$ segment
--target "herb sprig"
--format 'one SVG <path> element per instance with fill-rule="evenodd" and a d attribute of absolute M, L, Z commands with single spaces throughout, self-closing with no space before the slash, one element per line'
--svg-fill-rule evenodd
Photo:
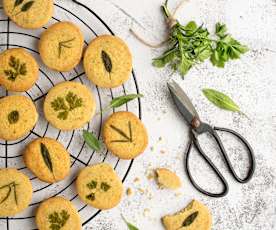
<path fill-rule="evenodd" d="M 124 143 L 129 142 L 133 142 L 132 129 L 131 123 L 132 122 L 128 121 L 128 134 L 127 134 L 121 129 L 113 125 L 110 125 L 111 130 L 112 129 L 120 135 L 122 136 L 122 139 L 114 140 L 110 141 L 113 143 L 118 142 Z"/>
<path fill-rule="evenodd" d="M 243 45 L 233 38 L 230 34 L 226 33 L 227 29 L 225 24 L 217 23 L 216 26 L 216 33 L 217 39 L 211 39 L 209 31 L 201 25 L 199 26 L 193 21 L 188 22 L 186 25 L 181 25 L 178 21 L 173 18 L 174 20 L 170 30 L 169 40 L 168 41 L 170 48 L 165 51 L 161 57 L 153 59 L 153 66 L 161 68 L 169 64 L 173 70 L 178 71 L 183 78 L 193 66 L 202 62 L 208 59 L 210 59 L 213 65 L 219 67 L 224 67 L 226 62 L 232 59 L 236 59 L 240 58 L 240 55 L 248 51 L 247 46 Z M 167 6 L 168 0 L 166 1 L 162 8 L 164 15 L 167 21 L 171 22 L 172 16 Z"/>

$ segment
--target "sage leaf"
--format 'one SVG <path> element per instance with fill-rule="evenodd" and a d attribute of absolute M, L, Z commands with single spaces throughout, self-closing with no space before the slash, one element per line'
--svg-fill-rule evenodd
<path fill-rule="evenodd" d="M 188 216 L 184 221 L 182 225 L 182 227 L 186 227 L 191 225 L 194 221 L 198 215 L 198 211 L 197 211 L 193 213 Z"/>
<path fill-rule="evenodd" d="M 17 111 L 13 111 L 9 113 L 8 116 L 8 120 L 10 124 L 14 124 L 18 122 L 19 118 L 19 112 Z"/>
<path fill-rule="evenodd" d="M 206 98 L 216 106 L 222 109 L 231 111 L 236 112 L 241 112 L 239 106 L 228 96 L 220 92 L 213 89 L 203 89 L 202 91 Z"/>
<path fill-rule="evenodd" d="M 83 132 L 83 137 L 88 146 L 92 149 L 98 151 L 101 149 L 101 142 L 96 138 L 94 134 L 89 132 L 85 130 Z"/>
<path fill-rule="evenodd" d="M 110 103 L 110 107 L 112 108 L 116 108 L 121 106 L 137 98 L 140 98 L 144 96 L 141 94 L 128 94 L 130 95 L 121 96 L 114 98 Z"/>
<path fill-rule="evenodd" d="M 108 73 L 111 73 L 112 69 L 112 62 L 110 57 L 103 49 L 101 54 L 102 60 L 104 64 L 105 68 Z"/>
<path fill-rule="evenodd" d="M 140 230 L 138 228 L 126 220 L 124 216 L 122 215 L 121 215 L 123 220 L 127 226 L 129 230 Z"/>
<path fill-rule="evenodd" d="M 44 161 L 44 162 L 49 170 L 53 173 L 53 166 L 49 152 L 46 146 L 47 145 L 45 145 L 42 143 L 40 143 L 40 149 L 42 157 Z"/>
<path fill-rule="evenodd" d="M 15 0 L 14 7 L 14 8 L 20 5 L 24 0 Z"/>
<path fill-rule="evenodd" d="M 120 96 L 113 99 L 108 106 L 101 111 L 102 114 L 104 112 L 111 108 L 117 108 L 137 98 L 140 98 L 144 96 L 141 94 L 127 94 L 129 95 Z"/>
<path fill-rule="evenodd" d="M 32 6 L 34 3 L 34 1 L 28 1 L 30 2 L 26 2 L 21 8 L 21 12 L 25 12 L 29 10 Z"/>

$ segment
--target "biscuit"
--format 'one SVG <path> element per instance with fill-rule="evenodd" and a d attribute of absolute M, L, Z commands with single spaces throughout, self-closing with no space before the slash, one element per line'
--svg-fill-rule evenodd
<path fill-rule="evenodd" d="M 0 84 L 5 88 L 10 91 L 21 92 L 29 90 L 35 83 L 37 81 L 39 72 L 39 68 L 37 63 L 31 54 L 30 54 L 22 48 L 12 48 L 14 49 L 9 49 L 5 51 L 0 54 Z"/>
<path fill-rule="evenodd" d="M 143 153 L 148 143 L 148 137 L 146 129 L 142 123 L 137 116 L 130 112 L 116 112 L 111 115 L 106 121 L 103 128 L 103 139 L 108 149 L 115 155 L 122 159 L 132 159 Z"/>
<path fill-rule="evenodd" d="M 194 200 L 193 200 L 187 207 L 180 211 L 175 214 L 166 216 L 162 218 L 162 221 L 164 225 L 166 230 L 210 230 L 212 225 L 212 217 L 210 212 L 207 207 L 198 201 Z"/>
<path fill-rule="evenodd" d="M 115 36 L 109 35 L 102 35 L 91 41 L 91 42 L 85 52 L 83 62 L 85 72 L 88 78 L 96 85 L 100 87 L 107 88 L 114 88 L 119 86 L 129 79 L 132 69 L 132 56 L 128 47 L 121 39 Z"/>
<path fill-rule="evenodd" d="M 40 205 L 37 210 L 35 219 L 37 226 L 39 230 L 59 230 L 57 229 L 64 230 L 81 230 L 81 220 L 79 215 L 76 209 L 70 201 L 62 197 L 54 197 L 48 199 L 41 204 Z"/>
<path fill-rule="evenodd" d="M 110 165 L 106 163 L 101 163 L 91 166 L 87 167 L 81 170 L 77 178 L 76 183 L 77 191 L 82 201 L 96 208 L 105 210 L 110 209 L 118 205 L 122 197 L 123 191 L 123 187 L 122 183 L 120 179 L 116 173 Z"/>
<path fill-rule="evenodd" d="M 80 83 L 76 82 L 71 82 L 67 81 L 58 84 L 49 91 L 45 99 L 44 106 L 44 113 L 47 120 L 55 127 L 61 130 L 71 130 L 79 128 L 92 119 L 96 109 L 96 103 L 94 97 L 88 88 L 84 85 Z"/>
<path fill-rule="evenodd" d="M 53 14 L 53 0 L 34 0 L 36 1 L 30 0 L 17 1 L 15 0 L 3 0 L 3 6 L 6 14 L 7 14 L 9 18 L 19 26 L 23 28 L 30 29 L 35 29 L 40 28 L 44 25 L 48 23 L 48 22 L 51 18 Z"/>
<path fill-rule="evenodd" d="M 70 166 L 70 157 L 64 146 L 57 141 L 53 139 L 44 137 L 46 138 L 38 138 L 28 144 L 24 152 L 24 161 L 26 166 L 41 180 L 45 182 L 52 183 L 59 181 L 65 178 L 69 174 Z"/>
<path fill-rule="evenodd" d="M 54 70 L 59 71 L 68 71 L 72 70 L 75 66 L 79 64 L 82 55 L 84 40 L 83 36 L 79 28 L 74 24 L 70 22 L 58 22 L 49 27 L 46 31 L 42 33 L 38 46 L 41 58 L 45 65 Z"/>
<path fill-rule="evenodd" d="M 13 216 L 27 208 L 30 203 L 32 196 L 32 185 L 28 177 L 16 169 L 10 168 L 5 169 L 0 169 L 0 217 Z"/>
<path fill-rule="evenodd" d="M 177 189 L 181 187 L 181 182 L 178 176 L 173 172 L 165 168 L 159 168 L 155 170 L 156 176 L 156 178 L 157 182 L 161 189 L 162 188 Z"/>
<path fill-rule="evenodd" d="M 36 123 L 38 118 L 38 114 L 35 106 L 33 102 L 28 98 L 24 96 L 18 95 L 11 96 L 7 96 L 0 99 L 0 109 L 1 107 L 0 114 L 0 139 L 9 140 L 15 140 L 20 138 L 27 134 L 34 127 Z"/>

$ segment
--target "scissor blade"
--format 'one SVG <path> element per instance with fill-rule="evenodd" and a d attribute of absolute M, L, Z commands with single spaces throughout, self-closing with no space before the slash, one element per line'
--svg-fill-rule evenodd
<path fill-rule="evenodd" d="M 188 96 L 187 96 L 183 90 L 175 81 L 172 81 L 167 84 L 173 99 L 178 109 L 188 123 L 191 124 L 194 117 L 200 118 L 199 117 L 191 101 Z"/>

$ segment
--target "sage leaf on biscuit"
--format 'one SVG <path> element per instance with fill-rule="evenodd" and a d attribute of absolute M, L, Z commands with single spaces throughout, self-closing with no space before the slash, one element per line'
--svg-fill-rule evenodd
<path fill-rule="evenodd" d="M 104 66 L 105 68 L 108 73 L 111 73 L 112 69 L 112 62 L 110 56 L 103 50 L 101 54 L 102 60 L 104 64 Z"/>
<path fill-rule="evenodd" d="M 122 214 L 121 216 L 123 220 L 127 226 L 129 230 L 140 230 L 138 228 L 126 220 L 124 216 Z"/>
<path fill-rule="evenodd" d="M 21 8 L 21 12 L 25 12 L 29 10 L 32 6 L 34 3 L 34 1 L 28 1 L 30 2 L 26 2 Z"/>
<path fill-rule="evenodd" d="M 94 134 L 89 132 L 85 130 L 83 132 L 83 137 L 87 145 L 92 149 L 98 151 L 101 149 L 101 142 L 96 138 Z"/>
<path fill-rule="evenodd" d="M 53 173 L 53 165 L 51 159 L 50 154 L 47 147 L 42 143 L 40 143 L 40 149 L 42 157 L 44 161 L 44 162 L 49 170 Z"/>
<path fill-rule="evenodd" d="M 190 226 L 195 220 L 196 219 L 198 215 L 198 211 L 197 211 L 195 212 L 194 212 L 187 217 L 184 221 L 182 225 L 184 227 Z"/>

